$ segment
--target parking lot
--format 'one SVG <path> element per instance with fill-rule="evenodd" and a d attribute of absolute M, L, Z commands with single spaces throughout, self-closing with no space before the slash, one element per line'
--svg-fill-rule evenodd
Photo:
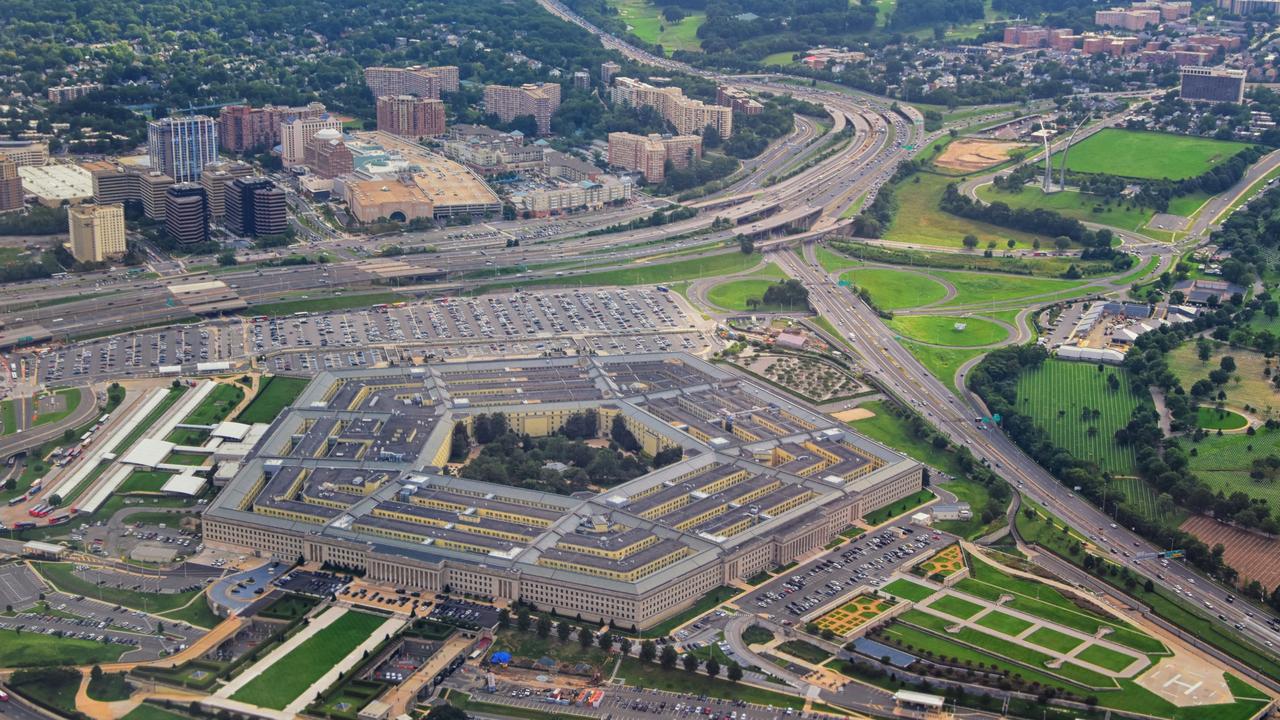
<path fill-rule="evenodd" d="M 0 607 L 12 607 L 16 609 L 24 609 L 34 603 L 44 588 L 43 583 L 28 566 L 21 564 L 13 564 L 0 567 Z"/>
<path fill-rule="evenodd" d="M 738 605 L 749 611 L 766 614 L 785 625 L 800 624 L 800 619 L 851 594 L 861 587 L 878 587 L 893 573 L 911 562 L 918 553 L 945 546 L 954 540 L 952 536 L 927 528 L 904 525 L 886 527 L 872 535 L 862 536 L 803 565 L 781 574 L 738 601 Z"/>
<path fill-rule="evenodd" d="M 164 621 L 164 635 L 156 634 L 159 629 L 158 622 L 142 612 L 114 606 L 91 599 L 54 592 L 47 595 L 50 613 L 32 612 L 21 612 L 11 617 L 0 617 L 0 629 L 15 629 L 26 633 L 61 634 L 66 637 L 129 645 L 136 649 L 122 655 L 123 660 L 147 660 L 159 658 L 184 648 L 202 635 L 205 631 L 174 621 Z"/>
<path fill-rule="evenodd" d="M 522 291 L 471 298 L 454 298 L 376 306 L 366 309 L 216 321 L 183 327 L 129 333 L 48 350 L 38 357 L 39 379 L 46 383 L 78 379 L 97 380 L 159 373 L 162 367 L 210 362 L 264 358 L 266 368 L 278 372 L 313 373 L 331 369 L 367 367 L 404 359 L 405 355 L 449 359 L 575 353 L 581 351 L 610 354 L 681 350 L 697 353 L 706 349 L 711 342 L 675 294 L 649 287 L 604 290 Z"/>

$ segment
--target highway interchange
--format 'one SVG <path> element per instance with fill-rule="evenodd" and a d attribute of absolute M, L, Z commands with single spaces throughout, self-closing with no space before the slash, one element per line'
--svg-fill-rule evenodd
<path fill-rule="evenodd" d="M 718 195 L 691 203 L 713 208 L 690 219 L 659 227 L 588 236 L 587 230 L 645 215 L 665 203 L 650 200 L 584 219 L 487 223 L 438 231 L 401 233 L 372 239 L 316 235 L 312 241 L 338 259 L 325 265 L 231 269 L 209 275 L 174 262 L 152 265 L 160 277 L 140 281 L 118 270 L 89 273 L 66 279 L 23 282 L 0 286 L 0 318 L 9 328 L 39 322 L 62 339 L 135 326 L 169 323 L 190 319 L 184 308 L 169 301 L 166 285 L 217 276 L 252 304 L 306 292 L 373 287 L 371 275 L 360 267 L 363 260 L 387 245 L 431 246 L 435 252 L 400 256 L 408 264 L 447 270 L 447 280 L 421 289 L 435 293 L 469 289 L 512 276 L 498 274 L 497 268 L 523 264 L 528 270 L 518 278 L 555 280 L 570 286 L 574 275 L 676 250 L 692 258 L 715 251 L 741 229 L 711 230 L 713 219 L 750 203 L 779 205 L 782 212 L 805 207 L 822 211 L 810 236 L 840 229 L 849 222 L 841 217 L 854 202 L 868 202 L 903 160 L 946 129 L 925 136 L 920 118 L 893 113 L 884 99 L 780 84 L 770 77 L 735 78 L 735 83 L 754 90 L 785 91 L 825 106 L 833 117 L 832 135 L 847 123 L 856 133 L 850 147 L 779 183 L 765 181 L 826 147 L 813 121 L 801 120 L 792 134 L 745 168 L 739 178 Z M 859 355 L 862 366 L 885 390 L 917 410 L 949 438 L 989 464 L 1026 497 L 1042 505 L 1133 572 L 1172 589 L 1180 585 L 1185 599 L 1196 604 L 1209 603 L 1261 651 L 1274 655 L 1280 634 L 1244 603 L 1228 601 L 1230 592 L 1177 561 L 1163 568 L 1150 559 L 1139 564 L 1130 557 L 1160 551 L 1066 489 L 1001 433 L 973 421 L 987 412 L 970 392 L 958 398 L 903 348 L 873 310 L 817 264 L 812 244 L 806 244 L 803 258 L 786 249 L 795 237 L 760 244 L 774 262 L 809 288 L 812 306 Z M 539 0 L 550 11 L 593 32 L 608 46 L 636 60 L 667 69 L 718 78 L 713 74 L 634 48 L 586 23 L 553 0 Z M 1245 188 L 1280 163 L 1280 155 L 1270 155 L 1253 168 L 1238 188 L 1219 197 L 1186 234 L 1184 244 L 1199 239 Z M 1178 248 L 1122 233 L 1128 249 L 1144 257 L 1159 256 L 1156 272 L 1169 268 Z M 1256 681 L 1277 689 L 1279 685 L 1195 638 L 1184 638 Z M 293 208 L 313 217 L 304 200 L 291 195 Z M 1054 571 L 1067 576 L 1075 570 L 1047 558 Z M 40 303 L 75 295 L 84 299 L 50 305 Z M 1094 586 L 1079 573 L 1070 579 Z M 520 239 L 520 247 L 506 247 L 513 237 Z"/>

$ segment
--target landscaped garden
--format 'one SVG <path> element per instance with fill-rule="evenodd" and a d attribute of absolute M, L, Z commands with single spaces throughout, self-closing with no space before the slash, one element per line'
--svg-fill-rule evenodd
<path fill-rule="evenodd" d="M 847 637 L 854 631 L 887 610 L 894 605 L 893 599 L 864 595 L 859 595 L 837 608 L 818 618 L 815 622 L 820 630 L 831 630 L 837 637 Z"/>

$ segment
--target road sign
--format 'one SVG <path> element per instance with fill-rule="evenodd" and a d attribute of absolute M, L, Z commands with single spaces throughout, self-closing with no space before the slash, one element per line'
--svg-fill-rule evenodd
<path fill-rule="evenodd" d="M 851 285 L 851 281 L 841 279 L 838 283 L 838 286 L 843 287 L 848 287 Z"/>

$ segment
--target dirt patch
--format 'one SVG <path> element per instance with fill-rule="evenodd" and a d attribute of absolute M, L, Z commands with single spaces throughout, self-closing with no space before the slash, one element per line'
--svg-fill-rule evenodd
<path fill-rule="evenodd" d="M 1280 540 L 1226 525 L 1202 514 L 1191 517 L 1181 525 L 1181 529 L 1193 535 L 1210 547 L 1220 543 L 1224 546 L 1224 562 L 1239 571 L 1241 585 L 1255 579 L 1269 591 L 1280 584 L 1280 567 L 1273 560 L 1280 555 Z"/>
<path fill-rule="evenodd" d="M 876 415 L 872 411 L 862 408 L 854 408 L 833 413 L 833 417 L 842 422 L 850 422 L 872 418 Z"/>
<path fill-rule="evenodd" d="M 934 165 L 943 169 L 965 173 L 981 170 L 997 165 L 1009 159 L 1010 153 L 1022 148 L 1029 147 L 1027 144 L 974 138 L 966 138 L 953 141 L 935 158 Z"/>

